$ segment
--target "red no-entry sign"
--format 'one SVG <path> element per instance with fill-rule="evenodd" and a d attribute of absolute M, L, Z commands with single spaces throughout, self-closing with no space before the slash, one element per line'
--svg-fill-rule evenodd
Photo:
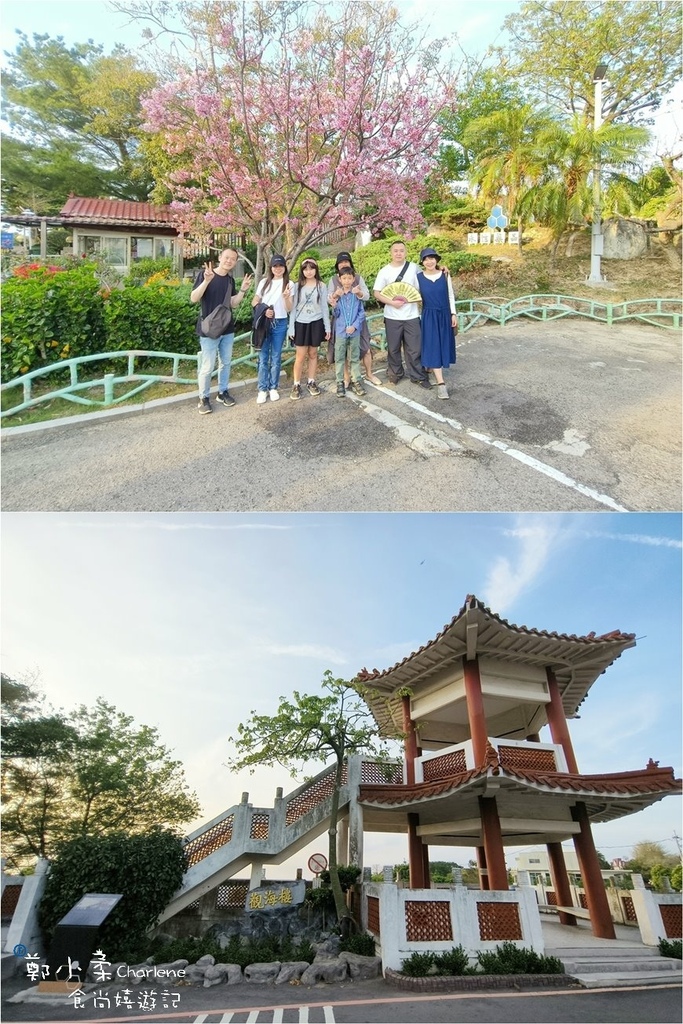
<path fill-rule="evenodd" d="M 318 875 L 327 869 L 328 865 L 328 861 L 325 855 L 320 853 L 316 853 L 311 856 L 308 861 L 308 867 L 314 874 Z"/>

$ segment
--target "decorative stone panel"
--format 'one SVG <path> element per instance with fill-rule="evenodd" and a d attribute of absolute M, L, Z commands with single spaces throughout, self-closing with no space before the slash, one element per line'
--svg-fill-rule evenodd
<path fill-rule="evenodd" d="M 22 884 L 10 884 L 6 885 L 2 893 L 1 910 L 1 914 L 2 918 L 12 918 L 16 909 L 22 888 Z"/>
<path fill-rule="evenodd" d="M 268 814 L 255 812 L 252 815 L 250 831 L 250 839 L 255 840 L 267 840 L 269 835 L 270 816 Z"/>
<path fill-rule="evenodd" d="M 519 913 L 519 906 L 515 903 L 478 901 L 477 906 L 480 940 L 485 941 L 496 942 L 521 940 L 523 936 Z"/>
<path fill-rule="evenodd" d="M 585 893 L 582 892 L 578 894 L 581 908 L 588 910 L 587 898 Z"/>
<path fill-rule="evenodd" d="M 230 814 L 223 820 L 189 842 L 184 848 L 188 861 L 188 867 L 193 866 L 232 840 L 234 815 Z"/>
<path fill-rule="evenodd" d="M 681 904 L 661 904 L 659 908 L 667 938 L 679 938 L 683 937 L 683 916 L 682 912 L 683 908 Z"/>
<path fill-rule="evenodd" d="M 547 889 L 546 894 L 546 901 L 549 906 L 557 906 L 558 904 L 557 897 L 555 892 Z"/>
<path fill-rule="evenodd" d="M 448 777 L 452 775 L 463 773 L 467 770 L 466 759 L 464 750 L 455 750 L 437 757 L 427 759 L 422 762 L 423 770 L 423 780 L 427 782 Z"/>
<path fill-rule="evenodd" d="M 381 935 L 380 926 L 379 897 L 367 896 L 367 910 L 368 930 L 378 937 Z"/>
<path fill-rule="evenodd" d="M 502 768 L 529 770 L 543 772 L 556 772 L 557 768 L 554 751 L 546 749 L 540 749 L 529 746 L 507 746 L 499 745 L 498 752 L 500 763 Z"/>
<path fill-rule="evenodd" d="M 249 889 L 249 882 L 228 882 L 218 886 L 216 892 L 216 909 L 237 908 L 243 909 Z"/>
<path fill-rule="evenodd" d="M 285 821 L 286 827 L 291 825 L 332 795 L 334 790 L 336 769 L 332 770 L 310 785 L 287 803 Z M 344 763 L 342 771 L 342 786 L 348 781 L 347 765 Z"/>
<path fill-rule="evenodd" d="M 634 905 L 633 900 L 630 896 L 622 896 L 621 899 L 623 911 L 626 921 L 637 922 L 637 917 Z"/>
<path fill-rule="evenodd" d="M 406 937 L 409 942 L 428 942 L 451 941 L 453 937 L 449 902 L 441 901 L 405 901 Z"/>
<path fill-rule="evenodd" d="M 376 762 L 363 761 L 361 765 L 361 784 L 401 784 L 403 781 L 403 770 L 401 764 L 384 764 Z"/>

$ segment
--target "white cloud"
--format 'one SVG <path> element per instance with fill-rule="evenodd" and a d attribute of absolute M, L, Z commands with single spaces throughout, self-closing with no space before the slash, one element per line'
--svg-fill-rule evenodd
<path fill-rule="evenodd" d="M 499 611 L 504 611 L 519 598 L 523 592 L 533 586 L 546 567 L 550 556 L 556 548 L 562 532 L 561 516 L 524 516 L 525 526 L 503 531 L 504 535 L 519 540 L 518 551 L 512 556 L 498 556 L 489 572 L 484 586 L 483 599 L 487 605 Z"/>

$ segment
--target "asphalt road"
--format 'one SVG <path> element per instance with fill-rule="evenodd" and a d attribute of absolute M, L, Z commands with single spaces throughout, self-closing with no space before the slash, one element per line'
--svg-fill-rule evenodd
<path fill-rule="evenodd" d="M 381 980 L 369 982 L 317 986 L 313 989 L 242 984 L 234 987 L 219 986 L 209 989 L 182 988 L 181 1002 L 174 1012 L 164 1012 L 160 1006 L 144 1013 L 113 1007 L 93 1012 L 91 1000 L 75 1011 L 65 997 L 43 1005 L 34 1002 L 2 1005 L 2 1020 L 28 1022 L 57 1021 L 68 1024 L 74 1021 L 98 1020 L 103 1024 L 145 1020 L 173 1024 L 340 1024 L 451 1024 L 462 1021 L 471 1024 L 556 1024 L 681 1024 L 681 986 L 628 988 L 624 989 L 500 991 L 421 996 L 398 992 Z"/>
<path fill-rule="evenodd" d="M 218 406 L 212 416 L 198 416 L 195 399 L 131 414 L 26 433 L 3 431 L 2 506 L 5 511 L 464 511 L 681 510 L 681 343 L 677 332 L 639 325 L 603 326 L 575 319 L 547 324 L 519 320 L 503 327 L 473 329 L 458 341 L 458 360 L 447 376 L 451 397 L 447 402 L 405 380 L 395 388 L 368 388 L 365 400 L 336 398 L 332 380 L 323 396 L 291 402 L 284 384 L 281 402 L 256 406 L 254 384 L 232 389 L 239 404 L 231 410 Z"/>

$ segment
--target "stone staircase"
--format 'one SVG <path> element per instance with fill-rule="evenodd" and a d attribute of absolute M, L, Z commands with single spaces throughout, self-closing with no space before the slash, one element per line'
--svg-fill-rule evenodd
<path fill-rule="evenodd" d="M 664 985 L 681 984 L 682 978 L 681 960 L 662 957 L 657 948 L 641 946 L 589 948 L 585 947 L 546 949 L 546 954 L 557 956 L 564 963 L 566 973 L 575 978 L 586 988 L 609 987 L 630 987 L 644 985 Z"/>

